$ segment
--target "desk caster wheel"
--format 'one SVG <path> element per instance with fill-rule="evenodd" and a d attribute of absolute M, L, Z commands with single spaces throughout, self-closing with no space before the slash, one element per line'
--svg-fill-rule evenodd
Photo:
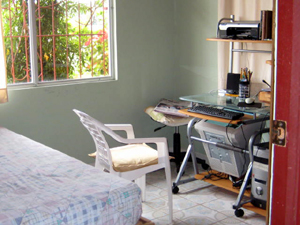
<path fill-rule="evenodd" d="M 179 188 L 177 186 L 173 186 L 172 191 L 173 194 L 177 194 L 179 192 Z"/>
<path fill-rule="evenodd" d="M 235 216 L 238 217 L 243 217 L 244 213 L 245 212 L 241 209 L 237 209 L 236 211 L 235 209 Z"/>

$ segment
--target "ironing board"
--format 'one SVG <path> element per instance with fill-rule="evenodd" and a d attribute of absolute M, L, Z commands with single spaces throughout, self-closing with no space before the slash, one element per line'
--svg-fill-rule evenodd
<path fill-rule="evenodd" d="M 175 157 L 174 161 L 175 161 L 177 173 L 179 171 L 183 157 L 181 155 L 181 143 L 179 129 L 180 126 L 187 125 L 192 118 L 193 117 L 182 117 L 170 115 L 154 111 L 155 106 L 149 106 L 144 110 L 146 114 L 147 114 L 155 121 L 159 123 L 163 124 L 163 127 L 160 127 L 154 130 L 156 131 L 166 126 L 173 127 L 174 127 L 175 130 L 173 136 L 173 154 L 170 154 Z"/>

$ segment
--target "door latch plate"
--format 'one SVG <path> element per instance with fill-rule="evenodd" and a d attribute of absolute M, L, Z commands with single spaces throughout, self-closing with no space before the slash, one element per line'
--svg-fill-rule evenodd
<path fill-rule="evenodd" d="M 286 121 L 276 120 L 273 121 L 272 138 L 272 143 L 276 145 L 285 147 L 286 145 Z"/>

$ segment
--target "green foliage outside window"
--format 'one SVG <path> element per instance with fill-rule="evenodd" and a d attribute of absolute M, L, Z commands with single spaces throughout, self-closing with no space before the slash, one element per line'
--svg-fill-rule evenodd
<path fill-rule="evenodd" d="M 108 75 L 109 58 L 108 43 L 108 17 L 103 13 L 107 13 L 107 9 L 103 5 L 105 0 L 96 0 L 92 6 L 88 0 L 88 4 L 80 4 L 76 1 L 62 0 L 41 0 L 35 1 L 36 11 L 36 18 L 37 50 L 39 81 L 47 81 L 96 77 Z M 27 1 L 21 0 L 2 0 L 2 11 L 4 30 L 7 67 L 8 83 L 31 82 L 29 40 L 29 36 Z"/>

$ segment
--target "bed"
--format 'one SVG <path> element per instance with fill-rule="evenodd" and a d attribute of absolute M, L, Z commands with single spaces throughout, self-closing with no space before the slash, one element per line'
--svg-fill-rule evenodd
<path fill-rule="evenodd" d="M 0 224 L 40 224 L 44 225 L 61 224 L 108 224 L 133 225 L 137 223 L 142 213 L 141 192 L 136 184 L 108 173 L 103 172 L 95 168 L 65 154 L 4 128 L 0 127 L 0 162 L 1 166 L 0 173 Z"/>

